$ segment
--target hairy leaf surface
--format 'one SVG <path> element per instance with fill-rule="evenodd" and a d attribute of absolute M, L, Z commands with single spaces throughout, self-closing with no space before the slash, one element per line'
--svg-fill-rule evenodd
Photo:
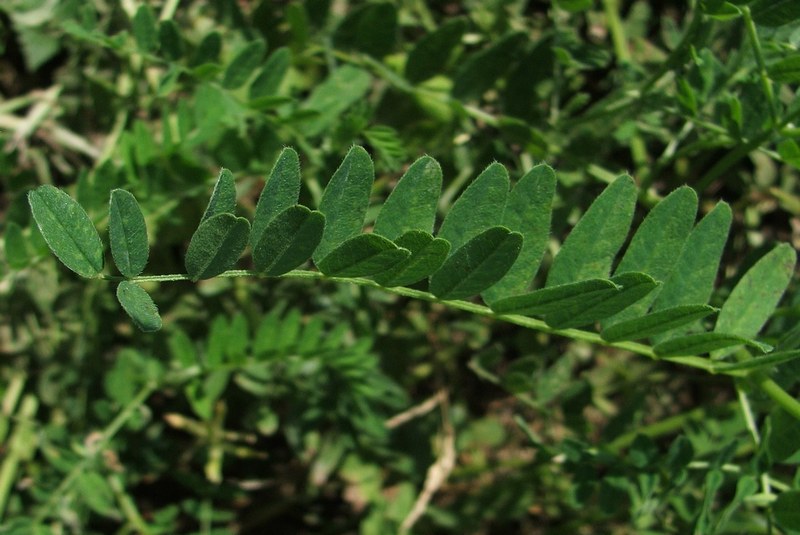
<path fill-rule="evenodd" d="M 616 323 L 602 331 L 601 336 L 609 342 L 614 342 L 647 338 L 694 322 L 716 312 L 717 309 L 708 305 L 682 305 L 651 313 L 644 316 Z"/>
<path fill-rule="evenodd" d="M 608 298 L 619 292 L 621 288 L 609 279 L 590 279 L 583 281 L 541 289 L 528 293 L 502 299 L 492 304 L 492 309 L 500 314 L 546 315 L 564 309 L 575 309 L 579 307 L 589 306 Z"/>
<path fill-rule="evenodd" d="M 329 276 L 352 277 L 362 277 L 374 275 L 390 269 L 410 256 L 410 251 L 398 247 L 390 240 L 374 234 L 362 234 L 347 240 L 317 264 L 319 270 Z"/>
<path fill-rule="evenodd" d="M 209 218 L 222 213 L 233 213 L 236 206 L 236 194 L 235 183 L 233 175 L 230 170 L 222 168 L 219 174 L 209 202 L 202 218 L 202 221 L 209 219 Z"/>
<path fill-rule="evenodd" d="M 761 353 L 765 353 L 771 350 L 770 346 L 741 336 L 716 332 L 707 332 L 677 337 L 658 344 L 654 347 L 654 352 L 660 357 L 697 355 L 711 352 L 720 349 L 742 345 L 750 347 Z"/>
<path fill-rule="evenodd" d="M 270 221 L 257 244 L 253 248 L 253 260 L 257 270 L 271 276 L 277 276 L 296 268 L 309 259 L 322 238 L 326 218 L 319 211 L 312 211 L 305 206 L 297 205 L 287 208 Z"/>
<path fill-rule="evenodd" d="M 255 211 L 250 238 L 252 247 L 259 243 L 264 231 L 272 220 L 281 212 L 297 204 L 301 185 L 300 163 L 298 154 L 292 148 L 284 148 L 280 154 L 270 173 L 260 194 Z"/>
<path fill-rule="evenodd" d="M 233 267 L 247 245 L 250 225 L 245 218 L 237 217 L 229 213 L 220 213 L 202 222 L 191 239 L 185 258 L 185 262 L 188 275 L 194 281 L 213 277 Z"/>
<path fill-rule="evenodd" d="M 117 288 L 116 294 L 119 302 L 125 311 L 139 329 L 145 332 L 151 332 L 158 331 L 162 325 L 162 321 L 157 308 L 151 297 L 145 290 L 135 283 L 128 281 L 121 281 Z"/>
<path fill-rule="evenodd" d="M 399 286 L 413 284 L 428 277 L 439 269 L 447 257 L 450 249 L 450 243 L 440 238 L 434 238 L 431 234 L 417 230 L 410 230 L 395 240 L 396 245 L 410 251 L 412 255 L 391 269 L 379 274 L 374 277 L 375 281 L 384 286 Z"/>
<path fill-rule="evenodd" d="M 442 184 L 442 171 L 437 161 L 428 156 L 423 156 L 411 165 L 398 182 L 384 203 L 375 223 L 374 232 L 391 240 L 395 240 L 406 232 L 417 230 L 429 233 L 433 231 L 437 206 Z"/>
<path fill-rule="evenodd" d="M 149 254 L 147 231 L 144 217 L 134 195 L 122 189 L 116 189 L 111 192 L 109 211 L 109 234 L 112 256 L 117 267 L 122 275 L 130 278 L 138 276 L 143 270 L 147 262 Z"/>

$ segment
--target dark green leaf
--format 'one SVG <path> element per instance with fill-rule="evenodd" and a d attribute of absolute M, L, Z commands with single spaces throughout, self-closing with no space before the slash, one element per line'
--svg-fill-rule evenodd
<path fill-rule="evenodd" d="M 145 332 L 153 332 L 161 329 L 162 321 L 155 304 L 147 292 L 135 283 L 128 281 L 122 281 L 117 288 L 116 294 L 119 302 L 125 311 L 139 329 Z"/>
<path fill-rule="evenodd" d="M 219 174 L 210 200 L 201 221 L 204 221 L 216 215 L 223 213 L 233 213 L 236 205 L 236 192 L 234 179 L 232 174 L 229 170 L 222 168 Z"/>
<path fill-rule="evenodd" d="M 800 19 L 800 3 L 795 0 L 757 0 L 749 6 L 750 8 L 753 20 L 761 26 L 776 27 L 789 24 Z"/>
<path fill-rule="evenodd" d="M 188 275 L 194 281 L 213 277 L 233 267 L 247 245 L 250 225 L 246 219 L 237 217 L 229 213 L 220 213 L 203 221 L 193 235 L 186 253 L 185 263 Z"/>
<path fill-rule="evenodd" d="M 777 82 L 790 83 L 795 83 L 800 82 L 800 56 L 794 55 L 785 58 L 768 66 L 767 70 L 770 78 Z"/>
<path fill-rule="evenodd" d="M 291 63 L 291 53 L 287 47 L 281 47 L 273 52 L 268 58 L 261 70 L 250 86 L 249 91 L 249 97 L 251 101 L 257 99 L 267 96 L 271 96 L 276 94 L 288 70 Z"/>
<path fill-rule="evenodd" d="M 374 176 L 373 164 L 369 155 L 362 147 L 354 146 L 348 153 L 328 184 L 322 196 L 319 209 L 325 216 L 325 230 L 321 241 L 313 256 L 314 262 L 319 265 L 320 261 L 347 240 L 360 233 L 363 226 Z"/>
<path fill-rule="evenodd" d="M 637 230 L 619 265 L 616 269 L 616 274 L 633 271 L 645 273 L 661 282 L 666 281 L 675 266 L 683 246 L 691 231 L 696 217 L 698 201 L 696 193 L 691 188 L 684 186 L 672 192 L 652 209 Z M 654 292 L 614 317 L 609 319 L 608 324 L 644 315 L 660 291 L 658 287 Z"/>
<path fill-rule="evenodd" d="M 268 224 L 280 213 L 297 203 L 301 185 L 300 165 L 297 153 L 291 148 L 283 149 L 271 171 L 262 190 L 257 203 L 251 233 L 251 245 L 254 249 Z"/>
<path fill-rule="evenodd" d="M 159 39 L 161 52 L 168 60 L 176 61 L 182 58 L 184 51 L 184 43 L 177 24 L 172 19 L 160 21 L 159 28 Z"/>
<path fill-rule="evenodd" d="M 297 205 L 287 208 L 272 219 L 264 230 L 259 241 L 253 248 L 253 259 L 256 269 L 271 276 L 277 276 L 296 268 L 309 259 L 319 243 L 322 236 L 326 218 L 319 211 L 312 211 L 302 205 Z"/>
<path fill-rule="evenodd" d="M 310 110 L 316 112 L 314 117 L 301 123 L 303 134 L 308 137 L 313 137 L 323 132 L 331 125 L 340 120 L 343 112 L 353 104 L 361 100 L 370 88 L 372 78 L 366 71 L 351 65 L 343 65 L 335 70 L 325 81 L 315 87 L 308 99 L 302 105 L 301 110 Z"/>
<path fill-rule="evenodd" d="M 770 432 L 767 438 L 767 447 L 771 460 L 776 463 L 782 463 L 788 461 L 800 462 L 800 425 L 798 425 L 797 419 L 780 408 L 775 408 L 771 413 L 769 418 L 770 424 Z M 800 501 L 797 506 L 800 507 Z"/>
<path fill-rule="evenodd" d="M 430 292 L 442 299 L 459 299 L 478 294 L 500 280 L 513 264 L 520 252 L 523 240 L 522 235 L 503 227 L 492 227 L 474 237 L 449 256 L 440 269 L 430 277 Z"/>
<path fill-rule="evenodd" d="M 550 313 L 557 312 L 563 308 L 570 308 L 593 304 L 610 297 L 619 292 L 620 288 L 610 280 L 604 279 L 591 279 L 574 283 L 537 290 L 533 292 L 510 297 L 499 300 L 491 305 L 492 309 L 499 314 L 545 315 Z"/>
<path fill-rule="evenodd" d="M 380 284 L 387 287 L 409 285 L 426 278 L 439 269 L 447 257 L 451 246 L 446 240 L 435 238 L 430 234 L 417 230 L 410 230 L 395 240 L 396 245 L 410 251 L 411 256 L 391 269 L 377 275 L 373 278 Z"/>
<path fill-rule="evenodd" d="M 707 305 L 682 305 L 654 312 L 647 315 L 616 323 L 602 331 L 601 336 L 609 342 L 614 342 L 646 338 L 692 323 L 717 311 L 714 307 Z"/>
<path fill-rule="evenodd" d="M 391 241 L 381 236 L 373 234 L 361 234 L 347 240 L 316 264 L 320 271 L 330 276 L 349 277 L 362 277 L 374 275 L 388 270 L 407 259 L 411 253 L 406 249 L 399 248 Z"/>
<path fill-rule="evenodd" d="M 90 471 L 81 471 L 78 475 L 76 483 L 76 488 L 81 498 L 92 511 L 102 516 L 113 518 L 117 518 L 119 514 L 116 509 L 114 493 L 107 481 L 98 473 Z"/>
<path fill-rule="evenodd" d="M 392 191 L 382 207 L 375 224 L 374 233 L 381 235 L 393 241 L 408 231 L 418 230 L 430 233 L 433 229 L 442 182 L 442 171 L 437 161 L 428 156 L 423 156 L 411 165 Z"/>
<path fill-rule="evenodd" d="M 156 24 L 156 20 L 149 6 L 145 4 L 139 7 L 132 20 L 132 31 L 137 44 L 138 48 L 144 52 L 150 52 L 156 49 L 158 45 L 158 32 Z"/>
<path fill-rule="evenodd" d="M 335 31 L 333 36 L 334 44 L 340 48 L 353 48 L 371 55 L 379 59 L 393 50 L 397 35 L 397 8 L 390 2 L 375 2 L 365 4 L 354 9 L 346 16 Z"/>
<path fill-rule="evenodd" d="M 643 273 L 631 272 L 613 276 L 611 281 L 619 286 L 620 290 L 616 293 L 592 305 L 584 304 L 576 310 L 572 310 L 568 307 L 545 316 L 545 321 L 552 327 L 559 329 L 584 326 L 609 317 L 635 303 L 654 290 L 657 286 L 657 282 L 651 277 Z"/>
<path fill-rule="evenodd" d="M 631 223 L 636 201 L 636 187 L 632 178 L 626 175 L 622 175 L 612 182 L 592 204 L 566 239 L 554 260 L 547 279 L 546 287 L 558 286 L 593 278 L 606 278 L 610 271 L 613 259 L 625 241 Z"/>
<path fill-rule="evenodd" d="M 218 32 L 214 31 L 206 35 L 199 44 L 193 55 L 190 66 L 195 67 L 217 62 L 221 51 L 222 45 L 221 35 Z"/>
<path fill-rule="evenodd" d="M 474 237 L 483 232 L 489 228 L 500 224 L 508 195 L 509 185 L 508 173 L 505 167 L 498 163 L 493 163 L 486 168 L 469 186 L 461 195 L 448 212 L 439 230 L 438 237 L 449 241 L 451 245 L 451 255 Z"/>
<path fill-rule="evenodd" d="M 5 258 L 9 265 L 13 269 L 24 269 L 30 262 L 30 257 L 26 243 L 21 227 L 13 221 L 6 223 L 4 242 Z"/>
<path fill-rule="evenodd" d="M 136 277 L 143 271 L 148 259 L 149 251 L 147 231 L 143 214 L 134 196 L 130 193 L 121 189 L 116 189 L 111 192 L 109 210 L 109 233 L 111 250 L 114 261 L 122 275 L 129 278 Z"/>
<path fill-rule="evenodd" d="M 659 357 L 682 356 L 689 356 L 703 354 L 730 347 L 744 345 L 752 348 L 761 353 L 765 353 L 771 350 L 770 346 L 750 339 L 735 335 L 715 332 L 707 332 L 677 337 L 658 344 L 653 349 Z"/>
<path fill-rule="evenodd" d="M 434 31 L 422 37 L 416 44 L 409 54 L 406 62 L 405 71 L 406 78 L 413 83 L 419 83 L 441 72 L 445 67 L 455 47 L 459 44 L 468 24 L 465 17 L 457 17 L 446 21 Z"/>
<path fill-rule="evenodd" d="M 237 89 L 246 83 L 262 60 L 267 48 L 265 41 L 257 39 L 246 44 L 233 58 L 227 67 L 223 76 L 222 87 L 229 89 Z"/>
<path fill-rule="evenodd" d="M 538 269 L 549 239 L 552 210 L 552 203 L 556 187 L 556 177 L 553 169 L 543 164 L 535 167 L 523 176 L 510 192 L 503 214 L 502 225 L 523 235 L 524 240 L 521 252 L 513 266 L 500 281 L 482 293 L 483 299 L 489 303 L 508 296 L 517 295 L 528 290 L 530 284 Z"/>
<path fill-rule="evenodd" d="M 478 98 L 501 78 L 513 63 L 514 59 L 524 48 L 525 34 L 520 32 L 513 32 L 502 37 L 486 48 L 468 57 L 460 66 L 454 77 L 453 82 L 452 94 L 455 98 L 464 100 Z"/>
<path fill-rule="evenodd" d="M 64 265 L 81 276 L 89 278 L 97 275 L 103 270 L 103 247 L 98 233 L 84 209 L 66 193 L 50 185 L 43 185 L 28 193 L 28 198 L 34 219 L 50 249 Z"/>
<path fill-rule="evenodd" d="M 785 530 L 800 530 L 800 490 L 790 490 L 781 492 L 777 499 L 771 504 L 771 509 L 777 523 Z M 793 421 L 794 425 L 796 425 L 796 420 Z"/>
<path fill-rule="evenodd" d="M 734 372 L 749 371 L 766 368 L 770 368 L 775 366 L 796 360 L 800 358 L 800 350 L 786 351 L 772 352 L 767 355 L 736 362 L 716 364 L 713 368 L 714 373 L 729 373 Z"/>

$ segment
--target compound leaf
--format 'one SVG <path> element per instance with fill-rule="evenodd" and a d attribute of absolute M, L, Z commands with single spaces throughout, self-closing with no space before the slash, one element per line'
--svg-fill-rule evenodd
<path fill-rule="evenodd" d="M 430 233 L 433 229 L 438 201 L 442 184 L 442 169 L 436 160 L 428 156 L 423 156 L 411 165 L 401 178 L 384 203 L 375 223 L 374 232 L 391 240 L 395 240 L 400 236 L 409 231 L 418 230 Z"/>
<path fill-rule="evenodd" d="M 620 291 L 619 286 L 607 279 L 591 279 L 573 283 L 541 289 L 528 293 L 501 299 L 495 302 L 491 306 L 494 311 L 500 314 L 544 315 L 558 311 L 563 308 L 572 308 L 578 306 L 587 306 L 607 298 Z"/>
<path fill-rule="evenodd" d="M 220 213 L 233 213 L 236 205 L 236 192 L 233 174 L 227 169 L 222 168 L 220 172 L 210 199 L 201 221 L 204 221 Z"/>
<path fill-rule="evenodd" d="M 556 176 L 554 170 L 549 166 L 542 164 L 533 168 L 520 179 L 508 196 L 502 220 L 502 225 L 523 235 L 523 245 L 517 260 L 502 279 L 482 293 L 483 299 L 488 303 L 526 291 L 539 268 L 540 263 L 549 239 L 552 210 L 552 203 L 556 187 Z"/>
<path fill-rule="evenodd" d="M 117 267 L 122 275 L 129 278 L 138 276 L 143 270 L 148 260 L 149 250 L 145 220 L 138 203 L 133 195 L 126 190 L 116 189 L 111 192 L 109 208 L 109 233 L 112 256 Z"/>
<path fill-rule="evenodd" d="M 410 230 L 395 240 L 396 245 L 410 251 L 412 255 L 391 269 L 379 274 L 374 277 L 375 281 L 384 286 L 401 286 L 415 283 L 429 276 L 440 268 L 447 257 L 450 250 L 450 243 L 440 238 L 434 238 L 431 234 L 417 230 Z"/>
<path fill-rule="evenodd" d="M 399 248 L 391 241 L 381 236 L 374 234 L 361 234 L 347 240 L 338 247 L 317 264 L 319 270 L 329 276 L 352 277 L 363 277 L 377 274 L 392 268 L 409 257 L 411 253 L 407 249 Z"/>
<path fill-rule="evenodd" d="M 118 285 L 116 293 L 118 301 L 137 327 L 144 332 L 151 332 L 158 331 L 162 326 L 162 321 L 155 304 L 149 294 L 142 288 L 138 285 L 130 281 L 123 281 Z"/>
<path fill-rule="evenodd" d="M 750 339 L 732 334 L 713 332 L 692 334 L 671 339 L 657 344 L 654 348 L 654 352 L 660 357 L 683 356 L 689 356 L 707 353 L 717 350 L 742 345 L 748 346 L 763 354 L 771 350 L 770 346 Z"/>
<path fill-rule="evenodd" d="M 304 206 L 296 205 L 287 208 L 272 219 L 263 231 L 258 242 L 253 248 L 253 260 L 257 270 L 271 276 L 281 275 L 299 266 L 311 257 L 322 236 L 325 224 L 325 218 L 323 214 L 317 211 L 312 211 Z"/>
<path fill-rule="evenodd" d="M 328 184 L 323 193 L 319 208 L 326 218 L 325 228 L 322 239 L 313 256 L 314 262 L 318 264 L 324 258 L 345 241 L 361 232 L 369 201 L 369 197 L 374 177 L 373 163 L 368 153 L 362 147 L 354 146 L 350 150 Z"/>
<path fill-rule="evenodd" d="M 245 84 L 262 60 L 267 48 L 266 42 L 260 39 L 257 39 L 246 44 L 233 58 L 227 67 L 223 76 L 222 87 L 226 89 L 236 89 Z"/>
<path fill-rule="evenodd" d="M 50 249 L 67 268 L 84 277 L 90 278 L 99 274 L 103 268 L 103 248 L 100 237 L 86 212 L 77 202 L 64 192 L 50 185 L 43 185 L 30 192 L 28 198 L 34 219 Z"/>
<path fill-rule="evenodd" d="M 609 185 L 593 203 L 568 236 L 554 260 L 545 287 L 558 286 L 587 279 L 608 277 L 614 257 L 624 242 L 631 224 L 636 201 L 636 187 L 632 178 L 626 175 L 622 175 Z"/>
<path fill-rule="evenodd" d="M 188 275 L 194 281 L 213 277 L 233 267 L 247 245 L 250 225 L 245 218 L 237 217 L 229 213 L 220 213 L 203 221 L 193 235 L 186 253 L 185 263 Z"/>
<path fill-rule="evenodd" d="M 258 244 L 264 231 L 268 225 L 278 214 L 295 205 L 298 201 L 301 184 L 300 164 L 298 155 L 292 148 L 284 148 L 280 154 L 270 173 L 260 194 L 255 211 L 250 238 L 253 249 Z"/>
<path fill-rule="evenodd" d="M 694 322 L 707 316 L 717 311 L 714 307 L 707 305 L 682 305 L 651 313 L 644 316 L 622 321 L 614 324 L 601 332 L 602 338 L 610 342 L 647 338 Z"/>
<path fill-rule="evenodd" d="M 523 238 L 521 234 L 502 227 L 492 227 L 474 237 L 455 252 L 451 254 L 439 270 L 430 277 L 430 292 L 442 299 L 459 299 L 478 294 L 501 279 L 515 261 L 522 247 Z"/>

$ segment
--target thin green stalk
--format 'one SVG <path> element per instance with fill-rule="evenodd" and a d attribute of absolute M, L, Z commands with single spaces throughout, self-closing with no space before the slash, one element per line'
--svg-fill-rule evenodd
<path fill-rule="evenodd" d="M 744 21 L 746 30 L 752 47 L 755 59 L 759 69 L 759 75 L 763 90 L 766 97 L 770 112 L 771 124 L 774 128 L 778 121 L 775 98 L 773 88 L 767 72 L 766 66 L 757 32 L 749 7 L 745 5 L 740 8 Z"/>
<path fill-rule="evenodd" d="M 8 444 L 8 448 L 0 470 L 0 521 L 4 517 L 5 511 L 12 486 L 15 480 L 20 462 L 31 458 L 36 449 L 36 440 L 33 419 L 38 408 L 38 399 L 31 395 L 26 395 L 22 402 L 16 418 L 18 422 Z"/>
<path fill-rule="evenodd" d="M 800 421 L 800 401 L 793 397 L 780 387 L 777 383 L 762 372 L 755 372 L 752 376 L 759 388 L 771 398 L 788 413 Z"/>

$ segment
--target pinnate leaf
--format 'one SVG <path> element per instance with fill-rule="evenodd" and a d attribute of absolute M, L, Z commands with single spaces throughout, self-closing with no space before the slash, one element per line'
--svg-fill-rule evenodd
<path fill-rule="evenodd" d="M 571 308 L 591 305 L 609 297 L 620 291 L 619 286 L 607 279 L 589 279 L 583 281 L 540 289 L 533 292 L 505 298 L 492 303 L 491 307 L 496 312 L 500 314 L 544 315 L 558 311 L 563 308 Z"/>
<path fill-rule="evenodd" d="M 194 281 L 213 277 L 233 267 L 247 245 L 250 225 L 246 219 L 235 216 L 229 213 L 220 213 L 203 221 L 193 235 L 186 253 L 185 263 L 188 275 Z"/>
<path fill-rule="evenodd" d="M 348 153 L 328 184 L 323 193 L 319 208 L 326 218 L 325 230 L 321 241 L 313 256 L 314 262 L 318 264 L 324 258 L 345 241 L 361 232 L 368 204 L 372 184 L 374 180 L 374 170 L 372 161 L 368 153 L 362 147 L 354 146 Z"/>
<path fill-rule="evenodd" d="M 392 268 L 409 257 L 411 253 L 407 249 L 399 248 L 391 241 L 381 236 L 373 234 L 361 234 L 346 241 L 333 251 L 317 264 L 319 270 L 329 276 L 352 277 L 363 277 L 377 274 Z"/>
<path fill-rule="evenodd" d="M 613 260 L 624 242 L 631 224 L 636 201 L 636 188 L 633 180 L 630 176 L 622 175 L 609 185 L 592 204 L 565 240 L 554 260 L 546 282 L 546 287 L 556 286 L 593 278 L 606 278 L 609 274 Z"/>
<path fill-rule="evenodd" d="M 426 278 L 439 269 L 447 257 L 450 250 L 450 243 L 440 238 L 434 238 L 431 234 L 417 230 L 410 230 L 395 240 L 396 245 L 410 251 L 412 255 L 391 269 L 379 274 L 374 277 L 375 281 L 384 286 L 399 286 L 412 284 Z"/>
<path fill-rule="evenodd" d="M 43 185 L 30 192 L 28 198 L 32 213 L 43 237 L 52 251 L 64 265 L 79 275 L 88 278 L 98 275 L 103 270 L 103 247 L 98 233 L 84 209 L 66 193 L 50 185 Z"/>
<path fill-rule="evenodd" d="M 378 215 L 373 232 L 389 239 L 394 240 L 408 231 L 418 230 L 430 233 L 434 225 L 437 205 L 442 185 L 442 171 L 437 161 L 428 156 L 423 156 L 411 165 L 398 182 L 386 200 Z"/>
<path fill-rule="evenodd" d="M 744 345 L 750 347 L 763 354 L 771 350 L 770 346 L 747 338 L 735 335 L 715 332 L 706 332 L 678 337 L 657 344 L 654 348 L 654 352 L 661 357 L 698 355 L 726 348 Z"/>
<path fill-rule="evenodd" d="M 442 299 L 459 299 L 478 294 L 500 280 L 513 264 L 521 250 L 523 239 L 521 234 L 502 227 L 492 227 L 474 237 L 451 255 L 437 272 L 430 277 L 430 292 Z"/>
<path fill-rule="evenodd" d="M 298 200 L 301 184 L 300 164 L 298 155 L 292 148 L 285 148 L 281 152 L 266 181 L 258 200 L 252 225 L 251 236 L 251 246 L 255 248 L 268 224 L 280 213 L 296 204 Z"/>
<path fill-rule="evenodd" d="M 162 325 L 162 321 L 157 308 L 151 297 L 145 290 L 135 283 L 130 281 L 123 281 L 118 285 L 116 293 L 118 301 L 137 327 L 144 332 L 151 332 L 158 331 Z"/>
<path fill-rule="evenodd" d="M 644 316 L 616 323 L 602 331 L 601 335 L 603 339 L 612 342 L 647 338 L 694 322 L 707 316 L 718 310 L 708 305 L 682 305 L 651 313 Z"/>
<path fill-rule="evenodd" d="M 271 276 L 281 275 L 299 266 L 309 259 L 319 243 L 322 236 L 325 223 L 325 218 L 320 212 L 311 210 L 301 205 L 296 205 L 287 208 L 272 219 L 261 234 L 261 237 L 253 248 L 253 260 L 257 270 Z"/>
<path fill-rule="evenodd" d="M 130 278 L 138 276 L 143 271 L 148 259 L 149 251 L 146 224 L 138 203 L 132 194 L 122 189 L 116 189 L 111 192 L 109 210 L 109 233 L 111 250 L 114 261 L 122 275 Z"/>
<path fill-rule="evenodd" d="M 232 173 L 228 170 L 223 168 L 220 172 L 209 202 L 202 218 L 203 221 L 221 213 L 233 213 L 236 205 L 236 195 L 235 182 Z"/>

